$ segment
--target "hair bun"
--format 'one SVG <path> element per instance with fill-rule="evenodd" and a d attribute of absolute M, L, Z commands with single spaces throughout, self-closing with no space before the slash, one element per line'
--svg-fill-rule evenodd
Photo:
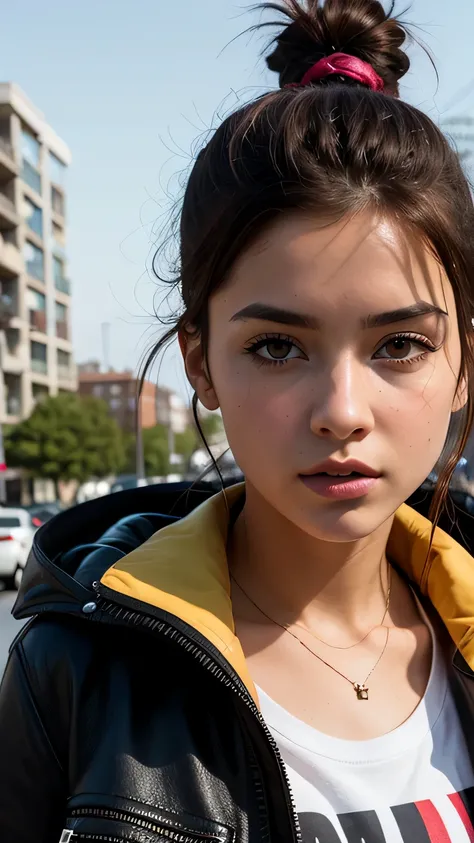
<path fill-rule="evenodd" d="M 263 4 L 263 8 L 281 12 L 290 22 L 274 40 L 277 46 L 267 59 L 269 69 L 279 74 L 281 87 L 291 83 L 299 83 L 306 71 L 322 58 L 336 52 L 342 52 L 359 58 L 370 64 L 383 81 L 387 92 L 398 96 L 398 81 L 409 69 L 410 63 L 407 54 L 401 49 L 407 37 L 407 32 L 400 22 L 392 16 L 394 1 L 388 13 L 377 0 L 295 0 L 286 0 L 281 4 L 271 2 Z"/>

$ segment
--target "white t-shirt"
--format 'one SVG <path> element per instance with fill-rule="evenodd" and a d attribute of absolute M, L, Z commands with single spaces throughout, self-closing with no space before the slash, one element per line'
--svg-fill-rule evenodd
<path fill-rule="evenodd" d="M 446 665 L 430 624 L 433 639 L 433 662 L 425 695 L 413 714 L 398 728 L 386 735 L 366 741 L 349 741 L 331 737 L 319 732 L 295 717 L 258 689 L 262 713 L 282 754 L 300 821 L 303 843 L 474 843 L 474 776 L 454 701 L 449 688 Z"/>

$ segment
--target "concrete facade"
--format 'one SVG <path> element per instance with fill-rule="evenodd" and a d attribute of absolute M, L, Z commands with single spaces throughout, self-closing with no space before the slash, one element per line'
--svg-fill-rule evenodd
<path fill-rule="evenodd" d="M 15 84 L 0 82 L 0 422 L 14 423 L 29 416 L 37 401 L 44 396 L 77 389 L 77 377 L 73 359 L 70 328 L 71 291 L 67 273 L 66 246 L 66 195 L 64 185 L 66 170 L 71 158 L 69 149 L 48 124 L 42 114 Z"/>

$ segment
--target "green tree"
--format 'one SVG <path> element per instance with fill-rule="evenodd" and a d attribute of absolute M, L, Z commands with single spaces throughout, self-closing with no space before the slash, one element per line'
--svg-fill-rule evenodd
<path fill-rule="evenodd" d="M 175 453 L 182 456 L 184 465 L 187 466 L 191 457 L 194 452 L 200 445 L 199 437 L 197 431 L 193 428 L 188 428 L 180 433 L 175 434 L 174 439 L 174 447 Z"/>
<path fill-rule="evenodd" d="M 163 425 L 159 424 L 151 428 L 146 428 L 142 430 L 145 469 L 146 476 L 164 476 L 170 473 L 170 469 L 168 439 L 168 433 L 167 428 Z"/>
<path fill-rule="evenodd" d="M 31 416 L 26 420 L 8 429 L 5 439 L 5 448 L 7 464 L 13 467 L 21 467 L 29 471 L 32 476 L 52 479 L 58 493 L 58 482 L 74 480 L 81 483 L 93 478 L 98 478 L 119 472 L 126 463 L 126 453 L 122 433 L 115 420 L 110 417 L 106 403 L 94 397 L 82 397 L 74 393 L 63 393 L 53 397 L 49 397 L 37 404 Z"/>
<path fill-rule="evenodd" d="M 207 414 L 200 417 L 200 424 L 205 437 L 208 444 L 212 444 L 213 440 L 220 436 L 223 431 L 223 426 L 222 417 L 217 412 L 212 414 Z"/>

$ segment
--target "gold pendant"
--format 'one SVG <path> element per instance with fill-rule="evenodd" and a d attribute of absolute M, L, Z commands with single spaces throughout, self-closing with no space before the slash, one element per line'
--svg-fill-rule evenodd
<path fill-rule="evenodd" d="M 357 700 L 368 700 L 368 687 L 363 684 L 358 683 L 354 683 L 353 686 L 355 691 L 357 695 Z"/>

